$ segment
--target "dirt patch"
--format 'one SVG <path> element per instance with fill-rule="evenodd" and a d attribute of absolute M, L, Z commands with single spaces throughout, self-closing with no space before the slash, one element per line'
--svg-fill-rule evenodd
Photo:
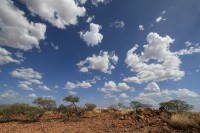
<path fill-rule="evenodd" d="M 121 133 L 125 132 L 130 133 L 182 133 L 199 133 L 200 131 L 198 128 L 192 128 L 188 130 L 183 131 L 174 129 L 163 119 L 163 113 L 154 110 L 149 110 L 138 113 L 125 111 L 127 112 L 121 111 L 105 111 L 87 112 L 82 118 L 72 117 L 67 121 L 63 121 L 62 114 L 56 113 L 52 114 L 48 113 L 44 116 L 37 122 L 28 123 L 22 122 L 16 122 L 0 123 L 0 132 L 3 133 Z"/>

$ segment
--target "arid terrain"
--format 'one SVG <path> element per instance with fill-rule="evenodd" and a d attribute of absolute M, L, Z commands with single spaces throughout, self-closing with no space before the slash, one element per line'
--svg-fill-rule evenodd
<path fill-rule="evenodd" d="M 95 109 L 94 111 L 90 111 L 85 113 L 81 118 L 76 116 L 71 116 L 69 120 L 63 120 L 63 114 L 58 113 L 54 112 L 48 112 L 43 116 L 36 122 L 16 121 L 8 122 L 4 122 L 0 123 L 0 132 L 3 133 L 121 133 L 125 132 L 130 133 L 200 133 L 200 123 L 190 123 L 191 125 L 181 128 L 177 126 L 173 126 L 169 119 L 171 114 L 163 112 L 157 110 L 149 109 L 142 111 L 136 114 L 136 113 L 132 111 L 120 110 L 103 110 Z"/>

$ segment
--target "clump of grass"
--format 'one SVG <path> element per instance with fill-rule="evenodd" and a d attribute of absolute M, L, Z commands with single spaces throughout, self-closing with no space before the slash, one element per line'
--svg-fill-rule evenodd
<path fill-rule="evenodd" d="M 179 129 L 185 129 L 185 130 L 195 126 L 195 122 L 196 123 L 194 119 L 193 119 L 194 117 L 192 113 L 176 113 L 178 114 L 173 114 L 171 117 L 169 122 L 172 127 Z"/>

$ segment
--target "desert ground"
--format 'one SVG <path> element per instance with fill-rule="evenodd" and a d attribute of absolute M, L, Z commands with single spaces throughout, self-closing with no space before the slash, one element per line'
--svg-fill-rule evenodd
<path fill-rule="evenodd" d="M 47 112 L 36 122 L 29 122 L 25 121 L 15 120 L 8 122 L 0 122 L 0 132 L 3 133 L 121 133 L 125 132 L 130 133 L 200 133 L 200 123 L 191 123 L 184 125 L 183 121 L 182 125 L 176 123 L 176 120 L 174 123 L 170 121 L 170 117 L 171 113 L 162 112 L 158 110 L 150 109 L 144 110 L 138 113 L 133 111 L 121 110 L 95 109 L 94 111 L 90 111 L 86 112 L 80 117 L 75 115 L 70 116 L 69 119 L 63 119 L 63 114 L 56 112 Z"/>

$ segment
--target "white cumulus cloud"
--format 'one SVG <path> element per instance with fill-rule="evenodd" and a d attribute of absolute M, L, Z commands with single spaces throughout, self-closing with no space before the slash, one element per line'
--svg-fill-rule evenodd
<path fill-rule="evenodd" d="M 31 94 L 30 95 L 29 93 L 28 98 L 35 99 L 37 98 L 37 95 L 33 93 Z"/>
<path fill-rule="evenodd" d="M 145 90 L 145 93 L 153 93 L 160 92 L 160 87 L 156 84 L 158 83 L 152 82 L 151 83 L 150 82 L 144 90 Z"/>
<path fill-rule="evenodd" d="M 94 55 L 91 57 L 87 57 L 84 61 L 80 61 L 77 65 L 79 68 L 81 72 L 87 72 L 90 70 L 88 69 L 96 70 L 100 70 L 101 72 L 111 74 L 111 71 L 116 67 L 114 66 L 118 61 L 118 56 L 113 52 L 112 51 L 109 55 L 109 53 L 104 51 L 100 51 L 100 54 L 98 55 Z"/>
<path fill-rule="evenodd" d="M 92 4 L 96 6 L 98 6 L 99 3 L 107 4 L 111 2 L 113 0 L 91 0 Z"/>
<path fill-rule="evenodd" d="M 125 93 L 121 93 L 119 96 L 119 97 L 124 98 L 128 98 L 129 96 Z"/>
<path fill-rule="evenodd" d="M 19 93 L 14 91 L 15 90 L 6 90 L 8 91 L 4 91 L 3 93 L 0 93 L 0 99 L 3 98 L 14 98 L 19 95 Z"/>
<path fill-rule="evenodd" d="M 139 29 L 140 31 L 144 31 L 144 26 L 143 25 L 139 25 Z"/>
<path fill-rule="evenodd" d="M 98 90 L 105 93 L 115 92 L 119 92 L 124 90 L 128 90 L 132 88 L 130 87 L 125 83 L 118 83 L 118 85 L 113 81 L 108 81 L 110 82 L 105 82 L 104 87 L 103 87 L 99 89 Z"/>
<path fill-rule="evenodd" d="M 46 25 L 41 23 L 37 23 L 29 22 L 29 21 L 24 15 L 25 13 L 16 7 L 15 6 L 13 1 L 9 0 L 0 0 L 0 30 L 1 37 L 0 35 L 0 46 L 6 46 L 19 49 L 26 50 L 32 49 L 34 47 L 39 48 L 39 41 L 45 39 Z"/>
<path fill-rule="evenodd" d="M 88 82 L 84 81 L 75 83 L 71 82 L 68 81 L 66 85 L 65 84 L 65 89 L 70 90 L 72 90 L 76 88 L 86 88 L 84 89 L 89 88 L 92 86 L 90 82 Z"/>
<path fill-rule="evenodd" d="M 10 73 L 11 76 L 16 78 L 23 79 L 25 80 L 23 81 L 19 81 L 18 86 L 20 88 L 24 90 L 26 90 L 33 91 L 33 90 L 30 86 L 33 84 L 40 85 L 40 86 L 44 83 L 40 80 L 42 80 L 42 74 L 38 72 L 37 72 L 32 68 L 18 68 L 20 69 L 16 69 L 11 72 Z"/>
<path fill-rule="evenodd" d="M 31 91 L 33 91 L 33 89 L 26 84 L 22 83 L 21 83 L 17 85 L 19 86 L 18 87 L 24 90 Z"/>
<path fill-rule="evenodd" d="M 87 23 L 91 23 L 95 18 L 95 16 L 91 16 L 89 17 L 88 17 L 86 21 Z"/>
<path fill-rule="evenodd" d="M 22 63 L 20 61 L 12 58 L 12 54 L 5 49 L 0 47 L 0 65 L 11 63 L 18 63 L 16 64 Z"/>
<path fill-rule="evenodd" d="M 136 54 L 135 51 L 137 50 L 138 46 L 139 45 L 135 45 L 132 49 L 127 52 L 127 56 L 125 62 L 126 63 L 128 67 L 130 67 L 131 71 L 136 73 L 136 75 L 137 76 L 124 78 L 124 81 L 127 82 L 141 83 L 151 81 L 157 81 L 172 80 L 176 81 L 181 79 L 184 75 L 184 71 L 181 71 L 180 68 L 181 61 L 178 56 L 169 50 L 170 45 L 174 42 L 174 39 L 172 39 L 168 36 L 163 37 L 156 33 L 152 32 L 147 35 L 147 40 L 148 44 L 144 45 L 144 51 L 140 54 Z"/>
<path fill-rule="evenodd" d="M 79 32 L 80 36 L 80 38 L 81 38 L 85 41 L 88 46 L 95 46 L 101 43 L 103 38 L 103 35 L 100 33 L 99 32 L 101 29 L 102 28 L 101 25 L 96 24 L 92 23 L 90 23 L 90 27 L 89 31 L 83 32 L 84 31 Z"/>
<path fill-rule="evenodd" d="M 21 0 L 33 14 L 39 15 L 41 18 L 47 21 L 58 28 L 65 29 L 66 27 L 67 26 L 72 25 L 76 25 L 78 22 L 78 17 L 83 17 L 85 14 L 86 10 L 84 7 L 80 7 L 76 4 L 74 0 L 41 0 Z"/>
<path fill-rule="evenodd" d="M 26 80 L 37 79 L 39 80 L 42 79 L 42 74 L 33 70 L 32 68 L 19 68 L 21 69 L 16 69 L 10 73 L 12 77 L 26 79 Z"/>
<path fill-rule="evenodd" d="M 45 85 L 40 85 L 39 88 L 40 90 L 47 91 L 51 91 L 51 89 Z"/>
<path fill-rule="evenodd" d="M 125 25 L 123 21 L 116 20 L 116 21 L 111 23 L 110 26 L 111 27 L 113 27 L 117 29 L 122 29 Z"/>

